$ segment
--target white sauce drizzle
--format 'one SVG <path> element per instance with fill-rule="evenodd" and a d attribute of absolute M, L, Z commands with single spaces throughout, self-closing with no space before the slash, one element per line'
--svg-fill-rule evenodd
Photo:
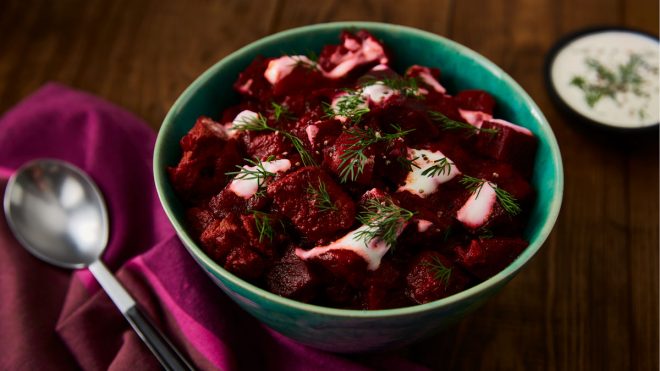
<path fill-rule="evenodd" d="M 230 190 L 237 195 L 247 200 L 257 193 L 259 186 L 259 180 L 255 178 L 253 179 L 233 179 L 229 185 L 229 190 Z M 268 161 L 262 162 L 264 169 L 269 172 L 276 173 L 285 172 L 291 168 L 291 162 L 286 159 L 279 159 L 281 160 Z M 244 170 L 253 171 L 257 170 L 257 166 L 243 166 Z"/>
<path fill-rule="evenodd" d="M 490 114 L 483 112 L 479 111 L 465 110 L 459 108 L 458 111 L 462 118 L 468 123 L 480 129 L 483 121 L 490 121 L 494 118 Z"/>
<path fill-rule="evenodd" d="M 307 126 L 307 128 L 305 130 L 310 144 L 315 145 L 315 144 L 314 140 L 319 131 L 319 130 L 318 126 L 312 124 L 312 125 Z"/>
<path fill-rule="evenodd" d="M 513 129 L 513 130 L 518 132 L 529 136 L 533 136 L 532 132 L 528 129 L 524 127 L 517 125 L 501 119 L 491 119 L 490 122 L 503 126 Z"/>
<path fill-rule="evenodd" d="M 418 219 L 420 220 L 417 220 L 417 229 L 419 233 L 422 233 L 427 231 L 433 224 L 433 223 L 427 220 L 422 219 Z"/>
<path fill-rule="evenodd" d="M 363 258 L 367 263 L 367 269 L 372 271 L 378 269 L 382 258 L 390 248 L 387 243 L 377 238 L 371 239 L 366 244 L 364 240 L 358 240 L 355 236 L 358 232 L 368 230 L 368 226 L 364 225 L 349 233 L 328 245 L 315 247 L 309 250 L 305 250 L 297 248 L 295 252 L 298 257 L 305 260 L 317 257 L 331 250 L 348 250 L 352 251 Z M 398 231 L 399 235 L 403 228 Z"/>
<path fill-rule="evenodd" d="M 387 86 L 383 82 L 379 81 L 367 86 L 362 89 L 362 97 L 365 99 L 375 103 L 380 103 L 386 100 L 392 96 L 397 93 L 397 91 Z"/>
<path fill-rule="evenodd" d="M 420 71 L 418 75 L 422 80 L 425 83 L 431 87 L 437 92 L 441 94 L 445 94 L 446 93 L 446 89 L 436 80 L 428 70 L 429 69 L 425 69 Z"/>
<path fill-rule="evenodd" d="M 297 55 L 295 56 L 284 56 L 270 61 L 266 70 L 263 75 L 271 84 L 275 84 L 292 72 L 296 66 L 302 63 L 311 66 L 315 66 L 315 63 L 307 57 L 303 55 Z"/>
<path fill-rule="evenodd" d="M 483 184 L 478 192 L 474 192 L 458 212 L 456 218 L 462 223 L 468 227 L 474 229 L 479 228 L 487 222 L 490 215 L 491 214 L 496 201 L 496 194 L 492 184 L 485 180 Z"/>
<path fill-rule="evenodd" d="M 405 181 L 405 184 L 398 189 L 399 192 L 406 191 L 417 195 L 424 198 L 437 191 L 438 186 L 453 179 L 456 176 L 462 174 L 456 165 L 448 157 L 447 160 L 452 165 L 448 165 L 450 171 L 432 176 L 422 175 L 423 172 L 430 167 L 436 165 L 435 161 L 440 160 L 447 157 L 442 152 L 438 151 L 421 150 L 408 148 L 407 158 L 410 160 L 418 158 L 412 162 L 419 167 L 412 166 L 412 170 L 408 174 Z"/>
<path fill-rule="evenodd" d="M 330 58 L 331 63 L 336 65 L 331 71 L 321 71 L 325 76 L 332 79 L 340 78 L 344 76 L 357 66 L 363 64 L 377 61 L 381 64 L 387 64 L 388 60 L 381 45 L 370 38 L 364 39 L 361 45 L 356 41 L 348 37 L 344 42 L 344 47 L 350 52 L 343 54 L 338 49 Z"/>

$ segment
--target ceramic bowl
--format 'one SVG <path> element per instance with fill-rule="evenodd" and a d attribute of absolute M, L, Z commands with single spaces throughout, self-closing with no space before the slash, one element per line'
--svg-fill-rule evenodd
<path fill-rule="evenodd" d="M 163 206 L 186 249 L 217 285 L 246 311 L 273 329 L 301 343 L 321 349 L 337 352 L 362 352 L 402 346 L 429 335 L 461 318 L 478 307 L 510 281 L 522 267 L 528 263 L 547 238 L 559 213 L 563 191 L 563 174 L 561 158 L 555 137 L 548 123 L 535 103 L 515 81 L 493 63 L 470 49 L 438 35 L 411 28 L 388 24 L 364 22 L 342 22 L 308 26 L 289 30 L 265 37 L 242 48 L 219 61 L 200 76 L 181 94 L 168 113 L 159 132 L 154 155 L 154 172 L 157 189 Z M 247 282 L 228 272 L 206 255 L 186 228 L 184 211 L 168 179 L 166 168 L 177 163 L 181 155 L 179 142 L 201 114 L 218 118 L 222 109 L 237 102 L 238 96 L 231 88 L 238 75 L 257 55 L 278 56 L 284 54 L 304 54 L 311 50 L 320 50 L 325 44 L 338 43 L 340 32 L 345 29 L 366 29 L 384 42 L 394 54 L 396 71 L 402 72 L 411 63 L 439 67 L 442 72 L 441 83 L 452 93 L 462 89 L 477 88 L 490 92 L 497 100 L 496 116 L 527 127 L 539 138 L 539 145 L 532 182 L 538 194 L 524 236 L 530 243 L 528 248 L 504 270 L 487 280 L 458 294 L 422 305 L 386 310 L 345 310 L 306 304 L 278 296 Z M 221 295 L 210 291 L 209 295 Z"/>

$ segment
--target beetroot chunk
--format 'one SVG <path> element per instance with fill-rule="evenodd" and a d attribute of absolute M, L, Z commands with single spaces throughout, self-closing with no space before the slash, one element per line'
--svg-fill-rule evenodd
<path fill-rule="evenodd" d="M 356 210 L 354 202 L 350 198 L 334 181 L 328 174 L 318 167 L 304 167 L 294 172 L 286 175 L 268 185 L 268 194 L 273 200 L 273 204 L 276 210 L 290 220 L 296 229 L 304 236 L 311 241 L 323 241 L 330 242 L 337 233 L 347 229 L 354 223 Z M 320 194 L 322 187 L 325 191 L 329 202 L 324 202 Z"/>
<path fill-rule="evenodd" d="M 495 101 L 493 97 L 485 91 L 479 90 L 464 90 L 457 94 L 455 98 L 458 103 L 459 109 L 482 112 L 492 115 L 495 105 Z"/>
<path fill-rule="evenodd" d="M 406 284 L 407 282 L 406 294 L 415 302 L 421 304 L 440 299 L 448 296 L 463 290 L 469 282 L 468 277 L 446 257 L 434 251 L 427 250 L 422 252 L 414 259 L 406 276 Z"/>
<path fill-rule="evenodd" d="M 245 246 L 237 246 L 232 249 L 228 255 L 224 266 L 227 270 L 244 279 L 249 280 L 256 280 L 261 276 L 265 268 L 265 261 L 259 254 L 250 249 Z"/>
<path fill-rule="evenodd" d="M 223 126 L 207 117 L 200 117 L 189 133 L 182 138 L 180 142 L 183 153 L 182 158 L 176 167 L 168 167 L 169 176 L 177 192 L 184 195 L 184 199 L 196 201 L 206 198 L 218 192 L 227 182 L 226 172 L 231 170 L 233 166 L 241 161 L 241 155 L 235 140 L 229 140 Z"/>
<path fill-rule="evenodd" d="M 230 214 L 221 220 L 214 220 L 209 224 L 200 237 L 201 243 L 208 254 L 215 260 L 222 264 L 227 255 L 234 246 L 241 246 L 246 243 L 242 227 L 242 223 L 236 214 Z"/>
<path fill-rule="evenodd" d="M 280 261 L 274 264 L 266 274 L 266 288 L 270 291 L 278 295 L 289 298 L 305 302 L 309 302 L 314 298 L 316 291 L 317 280 L 315 276 L 304 261 L 297 257 L 294 252 L 295 248 L 291 248 Z"/>
<path fill-rule="evenodd" d="M 490 121 L 484 121 L 481 128 L 486 129 L 496 130 L 496 133 L 480 132 L 475 143 L 475 147 L 478 152 L 495 160 L 510 163 L 526 177 L 530 176 L 533 168 L 537 144 L 536 138 L 525 128 L 500 120 L 492 120 Z"/>
<path fill-rule="evenodd" d="M 497 238 L 478 240 L 472 240 L 470 244 L 467 248 L 458 248 L 456 251 L 458 257 L 457 261 L 461 265 L 468 271 L 483 280 L 493 276 L 511 263 L 528 245 L 527 241 L 517 238 Z"/>

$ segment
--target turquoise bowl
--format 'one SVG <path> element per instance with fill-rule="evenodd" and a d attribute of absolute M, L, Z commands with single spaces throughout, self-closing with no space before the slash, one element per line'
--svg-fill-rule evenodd
<path fill-rule="evenodd" d="M 162 205 L 187 250 L 218 286 L 246 311 L 273 329 L 299 342 L 316 348 L 337 352 L 362 352 L 402 346 L 429 335 L 461 318 L 478 307 L 499 290 L 531 259 L 549 235 L 559 213 L 563 192 L 563 172 L 561 158 L 555 137 L 548 123 L 535 103 L 513 79 L 486 58 L 463 46 L 440 36 L 412 28 L 388 24 L 364 22 L 342 22 L 313 25 L 284 31 L 253 42 L 219 61 L 194 81 L 175 102 L 162 124 L 155 147 L 154 162 L 155 181 Z M 311 50 L 319 51 L 324 44 L 337 43 L 340 32 L 345 29 L 367 29 L 388 46 L 395 56 L 395 69 L 401 72 L 412 63 L 438 67 L 442 70 L 441 83 L 452 93 L 461 89 L 478 88 L 490 92 L 497 100 L 496 116 L 527 127 L 539 138 L 539 146 L 532 182 L 538 193 L 524 237 L 530 241 L 529 247 L 504 270 L 484 282 L 452 296 L 422 305 L 389 310 L 344 310 L 311 305 L 280 297 L 244 281 L 225 270 L 206 255 L 186 228 L 183 209 L 167 177 L 166 167 L 177 163 L 181 155 L 179 142 L 201 114 L 218 118 L 222 109 L 237 102 L 238 98 L 231 87 L 237 76 L 257 55 L 278 56 L 284 54 L 304 54 Z"/>

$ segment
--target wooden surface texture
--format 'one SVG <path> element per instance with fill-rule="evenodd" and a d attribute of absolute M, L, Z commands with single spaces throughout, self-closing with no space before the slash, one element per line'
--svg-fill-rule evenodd
<path fill-rule="evenodd" d="M 565 171 L 564 204 L 554 231 L 536 257 L 500 294 L 458 325 L 430 339 L 400 351 L 433 369 L 478 370 L 658 370 L 658 131 L 643 136 L 625 137 L 599 134 L 581 127 L 559 112 L 551 100 L 543 80 L 543 60 L 553 43 L 564 34 L 590 26 L 628 26 L 658 35 L 658 0 L 523 0 L 292 1 L 60 0 L 55 1 L 1 0 L 0 5 L 0 114 L 48 81 L 56 81 L 96 94 L 135 113 L 157 130 L 170 105 L 194 78 L 222 57 L 252 41 L 278 31 L 307 24 L 343 20 L 363 20 L 389 22 L 417 27 L 452 39 L 479 52 L 499 65 L 524 87 L 547 116 L 561 147 Z"/>

